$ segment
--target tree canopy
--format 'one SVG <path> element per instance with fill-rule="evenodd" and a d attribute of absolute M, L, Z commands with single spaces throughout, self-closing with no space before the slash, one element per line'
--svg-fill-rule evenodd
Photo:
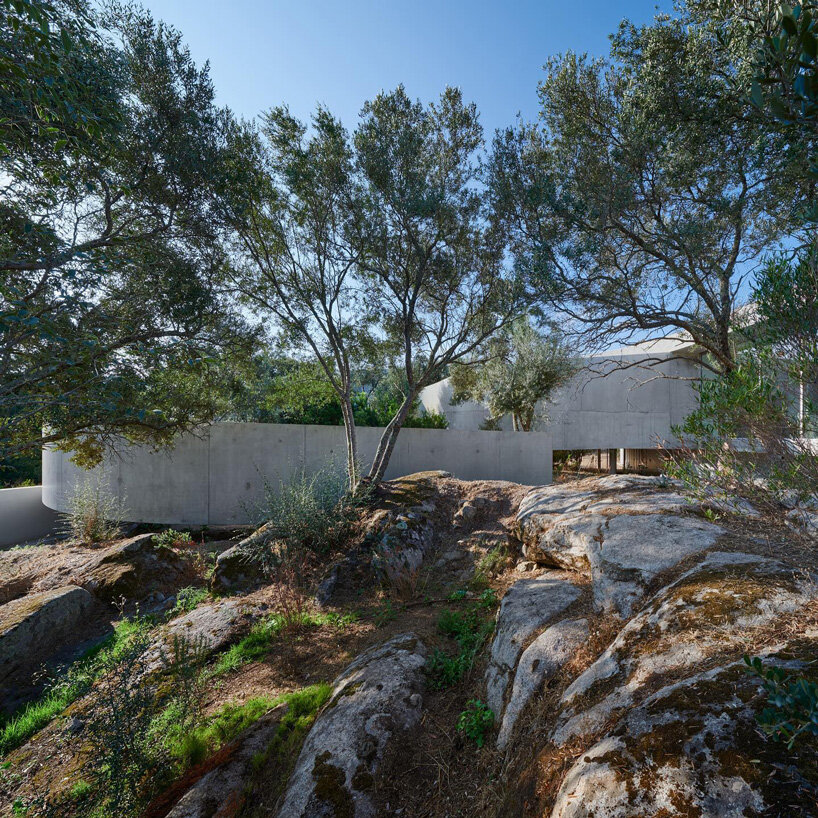
<path fill-rule="evenodd" d="M 0 451 L 7 457 L 52 442 L 93 463 L 112 434 L 138 440 L 163 441 L 217 413 L 224 393 L 208 359 L 247 347 L 248 335 L 222 294 L 219 283 L 226 260 L 213 204 L 214 182 L 221 172 L 228 113 L 216 107 L 208 69 L 196 67 L 179 33 L 133 7 L 116 7 L 103 14 L 85 2 L 3 2 L 4 20 L 0 27 L 2 168 L 0 192 Z"/>
<path fill-rule="evenodd" d="M 782 135 L 747 115 L 754 66 L 720 45 L 713 29 L 682 14 L 639 27 L 624 22 L 612 40 L 610 58 L 603 60 L 572 54 L 550 60 L 540 90 L 542 123 L 509 129 L 496 138 L 491 165 L 492 189 L 502 227 L 511 233 L 516 263 L 534 279 L 544 300 L 567 314 L 581 339 L 596 347 L 675 334 L 696 343 L 706 352 L 705 364 L 722 373 L 735 365 L 735 349 L 730 332 L 735 311 L 753 268 L 783 237 L 798 229 L 794 214 L 803 198 L 804 151 L 789 147 L 791 161 L 783 168 L 777 160 L 786 143 Z"/>

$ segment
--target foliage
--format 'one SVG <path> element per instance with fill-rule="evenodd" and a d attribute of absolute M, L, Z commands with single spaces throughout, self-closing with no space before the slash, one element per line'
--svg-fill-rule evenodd
<path fill-rule="evenodd" d="M 73 487 L 68 497 L 68 510 L 64 517 L 71 538 L 80 542 L 91 544 L 111 540 L 119 536 L 121 523 L 127 513 L 126 502 L 113 495 L 105 482 L 89 477 Z"/>
<path fill-rule="evenodd" d="M 311 474 L 305 471 L 286 482 L 281 480 L 276 488 L 265 480 L 265 498 L 258 512 L 259 518 L 266 521 L 263 534 L 252 547 L 262 552 L 258 556 L 278 562 L 277 556 L 269 550 L 272 543 L 283 543 L 293 550 L 305 549 L 319 553 L 326 553 L 343 544 L 350 531 L 350 523 L 357 508 L 367 500 L 365 492 L 353 495 L 348 492 L 346 477 L 342 471 L 330 465 Z"/>
<path fill-rule="evenodd" d="M 531 277 L 543 300 L 571 318 L 575 332 L 591 347 L 675 335 L 699 345 L 706 353 L 704 364 L 718 373 L 733 369 L 736 350 L 730 332 L 741 285 L 761 258 L 783 237 L 800 229 L 793 212 L 802 195 L 803 152 L 793 148 L 784 167 L 778 161 L 784 147 L 781 135 L 747 114 L 753 68 L 741 55 L 720 47 L 715 30 L 680 7 L 678 17 L 659 16 L 653 24 L 640 27 L 624 22 L 613 37 L 609 60 L 593 60 L 572 53 L 550 60 L 540 90 L 542 125 L 522 125 L 498 135 L 490 162 L 490 177 L 499 226 L 509 232 L 515 264 Z"/>
<path fill-rule="evenodd" d="M 215 179 L 221 178 L 222 145 L 229 114 L 216 108 L 208 70 L 196 68 L 178 33 L 131 4 L 103 12 L 84 0 L 38 2 L 3 0 L 0 30 L 0 127 L 3 162 L 0 201 L 0 452 L 4 459 L 38 449 L 46 441 L 75 452 L 82 463 L 99 462 L 105 444 L 118 434 L 137 440 L 165 443 L 178 431 L 214 416 L 222 404 L 224 386 L 207 361 L 228 350 L 236 358 L 248 339 L 240 319 L 228 311 L 217 284 L 225 259 L 211 205 Z"/>
<path fill-rule="evenodd" d="M 488 359 L 481 364 L 471 365 L 466 363 L 453 365 L 449 373 L 453 404 L 470 400 L 483 404 L 488 408 L 490 420 L 497 423 L 506 415 L 511 415 L 514 430 L 531 431 L 534 421 L 544 419 L 536 415 L 538 403 L 547 401 L 555 389 L 568 381 L 576 371 L 576 367 L 571 360 L 560 333 L 553 329 L 547 334 L 542 333 L 527 317 L 518 320 L 488 343 Z"/>
<path fill-rule="evenodd" d="M 116 650 L 101 655 L 98 695 L 86 721 L 86 731 L 95 748 L 94 761 L 95 788 L 100 792 L 103 809 L 109 814 L 122 815 L 136 814 L 143 803 L 145 778 L 158 766 L 157 747 L 149 730 L 154 712 L 155 692 L 152 685 L 146 683 L 145 677 L 149 670 L 147 654 L 152 638 L 147 627 L 139 627 Z"/>
<path fill-rule="evenodd" d="M 153 536 L 153 541 L 158 546 L 180 549 L 193 547 L 194 543 L 189 531 L 180 531 L 172 528 L 168 528 Z"/>
<path fill-rule="evenodd" d="M 756 1 L 737 4 L 724 0 L 696 0 L 690 3 L 695 14 L 717 28 L 719 42 L 725 49 L 743 54 L 751 66 L 753 81 L 749 95 L 753 113 L 770 129 L 780 131 L 788 143 L 787 150 L 782 150 L 778 163 L 784 167 L 792 163 L 792 154 L 805 153 L 812 165 L 804 168 L 806 181 L 814 180 L 818 170 L 818 35 L 818 8 L 813 0 L 792 3 L 770 4 Z M 807 208 L 803 215 L 814 221 L 818 215 L 812 200 L 812 208 Z M 813 197 L 808 187 L 807 196 Z"/>
<path fill-rule="evenodd" d="M 458 646 L 458 651 L 453 657 L 439 649 L 435 649 L 431 654 L 427 663 L 426 671 L 431 689 L 438 690 L 447 688 L 457 683 L 472 667 L 480 651 L 493 630 L 494 624 L 493 618 L 486 617 L 481 605 L 474 605 L 461 612 L 447 609 L 442 612 L 438 620 L 438 629 L 441 633 L 454 639 Z"/>
<path fill-rule="evenodd" d="M 818 685 L 803 677 L 795 677 L 789 674 L 781 667 L 765 667 L 759 657 L 750 657 L 745 654 L 744 659 L 748 671 L 760 679 L 771 706 L 764 709 L 757 717 L 758 722 L 764 732 L 776 741 L 786 742 L 788 749 L 792 749 L 794 745 L 801 737 L 818 737 Z"/>
<path fill-rule="evenodd" d="M 478 357 L 485 342 L 520 312 L 522 291 L 514 271 L 504 267 L 502 242 L 490 229 L 486 216 L 490 205 L 480 182 L 483 135 L 475 105 L 465 103 L 460 90 L 446 87 L 438 102 L 427 105 L 411 100 L 402 85 L 366 103 L 353 141 L 365 191 L 363 247 L 360 264 L 366 281 L 368 315 L 383 331 L 387 354 L 405 383 L 404 398 L 384 431 L 366 479 L 378 483 L 383 477 L 400 430 L 420 390 L 443 376 L 448 366 L 462 359 Z"/>
<path fill-rule="evenodd" d="M 467 702 L 467 709 L 461 712 L 457 725 L 458 730 L 462 732 L 480 748 L 485 744 L 486 735 L 493 725 L 495 716 L 491 709 L 479 699 L 472 699 Z"/>
<path fill-rule="evenodd" d="M 235 268 L 232 285 L 249 308 L 262 318 L 273 317 L 288 340 L 310 351 L 340 403 L 347 436 L 347 468 L 350 490 L 357 486 L 357 448 L 351 402 L 352 388 L 351 357 L 358 344 L 367 345 L 367 328 L 361 303 L 362 292 L 353 279 L 359 252 L 351 238 L 361 229 L 359 202 L 348 135 L 341 123 L 321 107 L 312 119 L 312 133 L 283 106 L 266 113 L 261 133 L 247 124 L 234 129 L 230 142 L 235 170 L 242 182 L 230 187 L 225 198 L 225 215 L 237 237 L 236 248 L 247 261 Z"/>
<path fill-rule="evenodd" d="M 815 290 L 818 279 L 814 250 L 809 249 L 793 263 L 772 258 L 759 274 L 754 321 L 745 331 L 751 345 L 739 354 L 736 368 L 720 378 L 703 380 L 699 387 L 699 406 L 676 432 L 686 445 L 668 469 L 699 496 L 745 497 L 774 514 L 780 513 L 782 502 L 791 505 L 792 496 L 803 501 L 818 492 L 818 465 L 809 440 L 804 438 L 814 427 L 815 408 L 809 396 L 818 379 L 815 354 L 818 347 L 818 313 Z M 799 381 L 805 382 L 801 395 Z"/>

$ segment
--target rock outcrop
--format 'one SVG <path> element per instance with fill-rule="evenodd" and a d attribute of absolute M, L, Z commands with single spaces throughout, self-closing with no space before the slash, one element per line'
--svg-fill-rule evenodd
<path fill-rule="evenodd" d="M 184 571 L 183 560 L 173 550 L 155 543 L 153 534 L 143 534 L 122 541 L 104 550 L 96 561 L 85 569 L 81 580 L 83 587 L 99 599 L 108 602 L 116 602 L 122 598 L 129 600 L 142 599 L 157 591 L 172 589 L 176 584 L 176 580 Z"/>
<path fill-rule="evenodd" d="M 25 668 L 34 669 L 43 659 L 59 650 L 72 636 L 94 605 L 93 597 L 84 589 L 74 585 L 20 598 L 0 607 L 0 682 Z"/>
<path fill-rule="evenodd" d="M 559 572 L 548 572 L 535 578 L 521 580 L 514 584 L 504 597 L 498 612 L 495 633 L 491 648 L 489 664 L 486 672 L 487 702 L 499 723 L 503 714 L 506 694 L 510 683 L 513 679 L 519 658 L 530 641 L 539 635 L 546 626 L 562 617 L 566 610 L 580 599 L 583 593 L 583 587 Z"/>
<path fill-rule="evenodd" d="M 400 740 L 403 734 L 419 722 L 422 709 L 423 670 L 426 652 L 423 644 L 412 632 L 398 636 L 361 654 L 334 682 L 332 697 L 309 733 L 297 761 L 278 814 L 279 818 L 369 818 L 377 814 L 371 793 L 379 765 L 390 742 Z"/>
<path fill-rule="evenodd" d="M 628 618 L 643 598 L 648 584 L 655 576 L 692 555 L 712 548 L 724 532 L 722 528 L 699 518 L 677 513 L 690 506 L 676 492 L 657 492 L 651 478 L 617 476 L 597 480 L 598 492 L 561 485 L 534 489 L 524 501 L 517 516 L 517 528 L 526 558 L 539 564 L 564 568 L 588 575 L 592 581 L 594 600 L 597 610 Z"/>

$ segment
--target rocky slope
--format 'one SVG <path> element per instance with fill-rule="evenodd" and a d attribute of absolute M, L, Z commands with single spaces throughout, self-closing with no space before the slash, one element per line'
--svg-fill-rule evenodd
<path fill-rule="evenodd" d="M 818 815 L 818 749 L 808 738 L 791 749 L 764 736 L 755 719 L 767 700 L 756 677 L 746 672 L 742 656 L 747 652 L 791 673 L 811 676 L 818 636 L 818 569 L 812 547 L 752 517 L 703 508 L 687 501 L 677 486 L 659 478 L 620 475 L 531 488 L 504 483 L 464 483 L 437 472 L 408 477 L 387 486 L 361 518 L 346 550 L 316 561 L 303 585 L 317 595 L 313 601 L 299 597 L 299 627 L 281 627 L 281 611 L 293 607 L 293 590 L 282 575 L 265 578 L 246 561 L 253 542 L 243 542 L 221 556 L 210 586 L 231 596 L 203 596 L 192 610 L 173 609 L 152 626 L 141 684 L 165 689 L 163 655 L 182 638 L 200 649 L 207 672 L 200 692 L 209 745 L 155 788 L 144 815 L 182 818 L 241 816 L 542 816 L 579 818 Z M 0 685 L 25 687 L 37 662 L 45 661 L 117 594 L 136 596 L 173 594 L 183 570 L 177 554 L 150 551 L 137 537 L 89 556 L 67 551 L 60 582 L 30 573 L 0 610 Z M 93 765 L 94 737 L 88 727 L 105 689 L 98 680 L 79 699 L 5 756 L 0 772 L 1 814 L 47 814 L 47 800 L 66 816 L 86 815 L 94 794 L 77 796 Z M 461 712 L 475 712 L 476 700 L 493 712 L 493 725 L 472 735 L 457 728 Z M 36 657 L 25 658 L 30 643 L 38 643 Z"/>

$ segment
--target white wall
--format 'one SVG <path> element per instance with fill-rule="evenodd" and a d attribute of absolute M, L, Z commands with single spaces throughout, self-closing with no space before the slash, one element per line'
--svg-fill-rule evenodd
<path fill-rule="evenodd" d="M 679 424 L 698 404 L 693 385 L 699 376 L 699 363 L 693 359 L 668 359 L 650 369 L 638 365 L 645 355 L 620 355 L 615 358 L 589 359 L 588 368 L 581 371 L 564 387 L 556 392 L 552 401 L 540 407 L 540 412 L 546 419 L 535 422 L 535 429 L 551 435 L 553 448 L 557 450 L 610 448 L 647 449 L 662 441 L 672 447 L 676 440 L 670 427 Z M 450 429 L 475 430 L 487 416 L 487 410 L 479 404 L 470 402 L 454 406 L 450 403 L 451 389 L 447 379 L 432 385 L 421 392 L 420 400 L 426 410 L 442 413 L 448 418 Z M 505 417 L 502 428 L 510 428 L 510 420 Z M 657 353 L 654 357 L 667 357 Z"/>
<path fill-rule="evenodd" d="M 89 476 L 101 482 L 128 507 L 128 521 L 167 524 L 197 524 L 226 525 L 252 522 L 262 499 L 265 479 L 274 486 L 305 470 L 315 471 L 334 461 L 342 469 L 346 458 L 343 427 L 241 423 L 216 423 L 204 430 L 200 436 L 184 435 L 172 450 L 155 452 L 146 447 L 128 446 L 113 454 Z M 552 450 L 550 436 L 539 433 L 486 432 L 421 429 L 402 429 L 386 475 L 390 478 L 424 470 L 443 469 L 462 479 L 496 479 L 536 485 L 552 482 Z M 66 453 L 46 449 L 43 453 L 44 501 L 50 508 L 64 510 L 73 487 L 90 475 L 74 465 Z M 362 427 L 358 429 L 360 462 L 371 463 L 382 429 Z"/>
<path fill-rule="evenodd" d="M 42 503 L 42 486 L 0 489 L 0 547 L 8 546 L 39 539 L 53 533 L 58 523 L 58 515 Z"/>

